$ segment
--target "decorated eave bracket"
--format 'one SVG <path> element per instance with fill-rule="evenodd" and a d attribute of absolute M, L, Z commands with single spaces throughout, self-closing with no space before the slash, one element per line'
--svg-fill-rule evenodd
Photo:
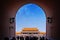
<path fill-rule="evenodd" d="M 51 17 L 47 17 L 47 22 L 51 24 L 52 22 L 53 24 L 53 18 Z"/>
<path fill-rule="evenodd" d="M 9 17 L 9 22 L 10 24 L 14 23 L 15 19 L 14 17 L 10 18 Z"/>

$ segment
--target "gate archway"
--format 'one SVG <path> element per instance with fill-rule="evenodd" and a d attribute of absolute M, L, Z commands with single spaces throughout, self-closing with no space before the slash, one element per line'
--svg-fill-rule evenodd
<path fill-rule="evenodd" d="M 59 25 L 57 24 L 57 20 L 54 21 L 55 23 L 52 23 L 50 22 L 51 20 L 50 19 L 53 17 L 54 18 L 56 17 L 56 19 L 58 19 L 55 14 L 54 14 L 56 10 L 56 7 L 54 11 L 55 4 L 54 3 L 50 1 L 50 2 L 49 1 L 48 2 L 46 0 L 44 1 L 42 0 L 42 1 L 38 1 L 38 0 L 34 1 L 34 0 L 30 0 L 30 1 L 24 1 L 24 0 L 23 1 L 22 0 L 18 2 L 17 1 L 14 1 L 14 2 L 13 1 L 8 1 L 8 3 L 5 0 L 6 3 L 5 4 L 3 4 L 4 9 L 2 9 L 3 11 L 2 12 L 4 15 L 1 15 L 2 19 L 1 19 L 2 21 L 1 21 L 1 24 L 3 24 L 3 25 L 1 25 L 2 27 L 1 27 L 2 29 L 1 30 L 3 31 L 1 32 L 2 35 L 1 35 L 2 38 L 4 38 L 4 37 L 10 37 L 11 35 L 12 37 L 15 36 L 15 22 L 13 24 L 10 24 L 10 21 L 9 21 L 11 18 L 14 19 L 16 15 L 17 10 L 23 5 L 28 3 L 35 3 L 37 4 L 40 6 L 45 10 L 45 13 L 46 13 L 46 17 L 48 17 L 48 19 L 49 19 L 48 22 L 46 22 L 47 25 L 46 25 L 46 32 L 47 32 L 47 36 L 49 38 L 53 37 L 53 38 L 56 38 L 57 35 L 58 33 L 56 34 L 55 31 L 56 30 L 56 33 L 58 30 L 57 30 L 58 27 L 56 27 L 57 26 Z M 56 23 L 56 26 L 55 26 Z M 51 3 L 50 3 L 51 2 Z M 54 6 L 53 6 L 54 5 Z M 56 12 L 57 13 L 57 12 Z M 49 21 L 50 20 L 50 21 Z M 55 21 L 56 21 L 56 22 Z M 56 28 L 55 27 L 56 27 Z M 55 34 L 54 34 L 55 33 Z M 3 36 L 2 36 L 3 35 Z"/>

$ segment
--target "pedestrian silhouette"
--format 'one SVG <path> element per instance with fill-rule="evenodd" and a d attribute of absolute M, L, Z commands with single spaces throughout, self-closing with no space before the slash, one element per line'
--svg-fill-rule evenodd
<path fill-rule="evenodd" d="M 16 38 L 14 37 L 10 40 L 16 40 Z"/>
<path fill-rule="evenodd" d="M 19 36 L 17 36 L 17 40 L 19 40 Z"/>

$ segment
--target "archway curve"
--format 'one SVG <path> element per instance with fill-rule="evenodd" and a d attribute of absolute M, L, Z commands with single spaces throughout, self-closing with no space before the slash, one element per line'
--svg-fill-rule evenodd
<path fill-rule="evenodd" d="M 41 6 L 45 13 L 46 13 L 46 18 L 47 18 L 47 16 L 50 16 L 52 9 L 50 9 L 50 6 L 48 6 L 46 3 L 44 4 L 44 2 L 41 3 L 40 1 L 34 1 L 32 2 L 31 0 L 30 2 L 27 1 L 21 1 L 22 2 L 15 3 L 10 5 L 9 5 L 9 7 L 8 7 L 9 9 L 6 9 L 8 12 L 12 14 L 9 14 L 9 19 L 10 17 L 16 17 L 17 10 L 24 5 L 29 3 L 34 3 L 37 4 L 38 6 Z M 48 24 L 47 24 L 47 22 L 46 22 L 46 34 L 48 35 L 49 33 L 48 31 L 49 29 L 48 29 L 49 27 L 47 27 Z M 13 36 L 15 36 L 15 29 L 13 29 L 14 31 L 13 33 L 14 35 Z M 14 25 L 14 28 L 15 28 L 15 23 L 13 24 Z M 12 11 L 11 9 L 13 9 Z M 12 7 L 11 6 L 12 6 Z M 11 36 L 12 36 L 12 35 Z"/>
<path fill-rule="evenodd" d="M 9 35 L 11 35 L 12 37 L 15 36 L 15 32 L 14 32 L 15 31 L 15 22 L 12 25 L 9 24 L 9 18 L 11 18 L 11 17 L 15 17 L 17 10 L 23 5 L 28 3 L 35 3 L 42 7 L 45 11 L 46 12 L 46 17 L 54 17 L 55 18 L 56 15 L 54 14 L 56 10 L 55 9 L 56 9 L 55 7 L 58 5 L 55 5 L 56 3 L 55 1 L 54 2 L 53 1 L 42 0 L 41 1 L 39 0 L 37 1 L 37 0 L 31 0 L 29 1 L 29 0 L 20 0 L 19 2 L 16 2 L 16 0 L 13 1 L 8 1 L 9 2 L 5 1 L 6 3 L 3 4 L 2 6 L 2 8 L 4 8 L 4 10 L 2 9 L 3 10 L 3 14 L 7 14 L 7 15 L 3 15 L 4 17 L 3 17 L 2 20 L 3 23 L 2 23 L 4 25 L 3 27 L 5 27 L 6 28 L 7 27 L 8 29 L 4 29 L 2 33 L 3 33 L 3 37 L 9 37 Z M 57 23 L 53 23 L 53 25 L 52 24 L 49 24 L 46 22 L 47 23 L 47 37 L 51 38 L 50 37 L 53 37 L 56 38 L 57 35 L 58 33 L 57 34 L 54 34 L 55 31 L 54 31 L 54 25 L 56 27 L 56 29 L 58 28 L 56 27 L 57 26 Z M 9 34 L 9 28 L 10 26 L 13 26 L 14 29 L 12 30 L 13 31 L 12 34 Z M 7 18 L 3 20 L 3 18 Z M 7 21 L 5 22 L 5 20 Z M 51 28 L 53 28 L 52 30 Z M 14 9 L 12 10 L 12 9 Z M 55 25 L 56 24 L 56 26 Z M 54 8 L 55 8 L 55 9 Z M 5 11 L 4 11 L 5 10 Z M 7 16 L 8 15 L 8 16 Z M 56 17 L 57 18 L 57 17 Z M 57 20 L 56 20 L 57 21 Z M 3 28 L 2 28 L 3 29 Z M 57 32 L 57 31 L 56 31 Z M 6 33 L 5 33 L 6 32 Z"/>
<path fill-rule="evenodd" d="M 34 3 L 29 3 L 22 5 L 17 11 L 17 12 L 24 6 L 29 4 L 33 4 L 39 7 L 40 8 L 42 8 L 40 9 L 44 12 L 45 18 L 46 20 L 46 15 L 44 10 L 43 9 L 43 8 L 38 5 Z M 46 22 L 46 21 L 45 20 L 45 22 Z"/>
<path fill-rule="evenodd" d="M 11 13 L 12 13 L 12 16 L 11 17 L 13 17 L 13 16 L 16 17 L 17 10 L 24 5 L 29 3 L 34 3 L 34 4 L 37 4 L 38 6 L 41 6 L 42 9 L 44 10 L 47 19 L 47 16 L 49 16 L 51 10 L 49 11 L 49 6 L 48 5 L 46 5 L 42 2 L 42 3 L 39 2 L 38 1 L 34 1 L 34 2 L 30 1 L 30 2 L 27 1 L 22 1 L 22 3 L 19 2 L 19 3 L 15 3 L 15 4 L 9 6 L 12 6 L 12 8 L 11 9 L 13 9 L 13 10 L 10 10 Z M 47 22 L 46 22 L 46 33 L 48 35 L 48 28 L 47 28 Z M 15 32 L 13 32 L 15 37 Z M 16 23 L 12 24 L 15 25 Z M 14 30 L 15 31 L 16 28 Z M 14 8 L 14 9 L 13 8 Z M 14 13 L 13 13 L 14 12 Z M 49 14 L 48 14 L 49 13 Z M 46 21 L 47 21 L 47 20 Z M 14 26 L 15 27 L 15 26 Z"/>
<path fill-rule="evenodd" d="M 45 8 L 46 8 L 46 5 L 43 4 L 43 3 L 40 4 L 40 3 L 35 1 L 33 2 L 31 1 L 31 2 L 23 2 L 21 5 L 18 5 L 18 7 L 16 11 L 17 14 L 17 10 L 19 10 L 23 6 L 27 4 L 34 4 L 40 7 L 40 8 L 42 8 L 42 9 L 44 11 L 47 18 L 47 14 L 46 14 L 46 11 Z M 15 17 L 16 17 L 16 14 Z M 48 8 L 48 7 L 47 7 Z"/>

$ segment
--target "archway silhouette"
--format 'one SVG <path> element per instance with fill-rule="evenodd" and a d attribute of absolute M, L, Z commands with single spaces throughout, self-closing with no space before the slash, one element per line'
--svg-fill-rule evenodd
<path fill-rule="evenodd" d="M 18 0 L 20 1 L 12 0 L 6 1 L 2 0 L 5 2 L 1 2 L 1 14 L 0 19 L 1 17 L 1 22 L 0 23 L 1 23 L 0 27 L 1 25 L 0 32 L 0 39 L 2 40 L 6 37 L 10 37 L 8 38 L 13 37 L 15 37 L 15 20 L 11 25 L 10 20 L 10 18 L 14 18 L 13 19 L 16 17 L 16 13 L 17 11 L 20 7 L 25 5 L 26 4 L 31 3 L 35 3 L 42 7 L 46 13 L 46 21 L 47 19 L 46 26 L 46 37 L 49 39 L 60 39 L 59 36 L 60 38 L 59 31 L 59 3 L 60 2 L 56 1 L 49 0 L 51 1 L 43 0 L 39 1 L 41 0 Z M 55 2 L 59 2 L 57 3 Z M 58 5 L 57 6 L 57 4 L 58 4 Z M 52 20 L 53 20 L 53 21 L 52 22 Z"/>

